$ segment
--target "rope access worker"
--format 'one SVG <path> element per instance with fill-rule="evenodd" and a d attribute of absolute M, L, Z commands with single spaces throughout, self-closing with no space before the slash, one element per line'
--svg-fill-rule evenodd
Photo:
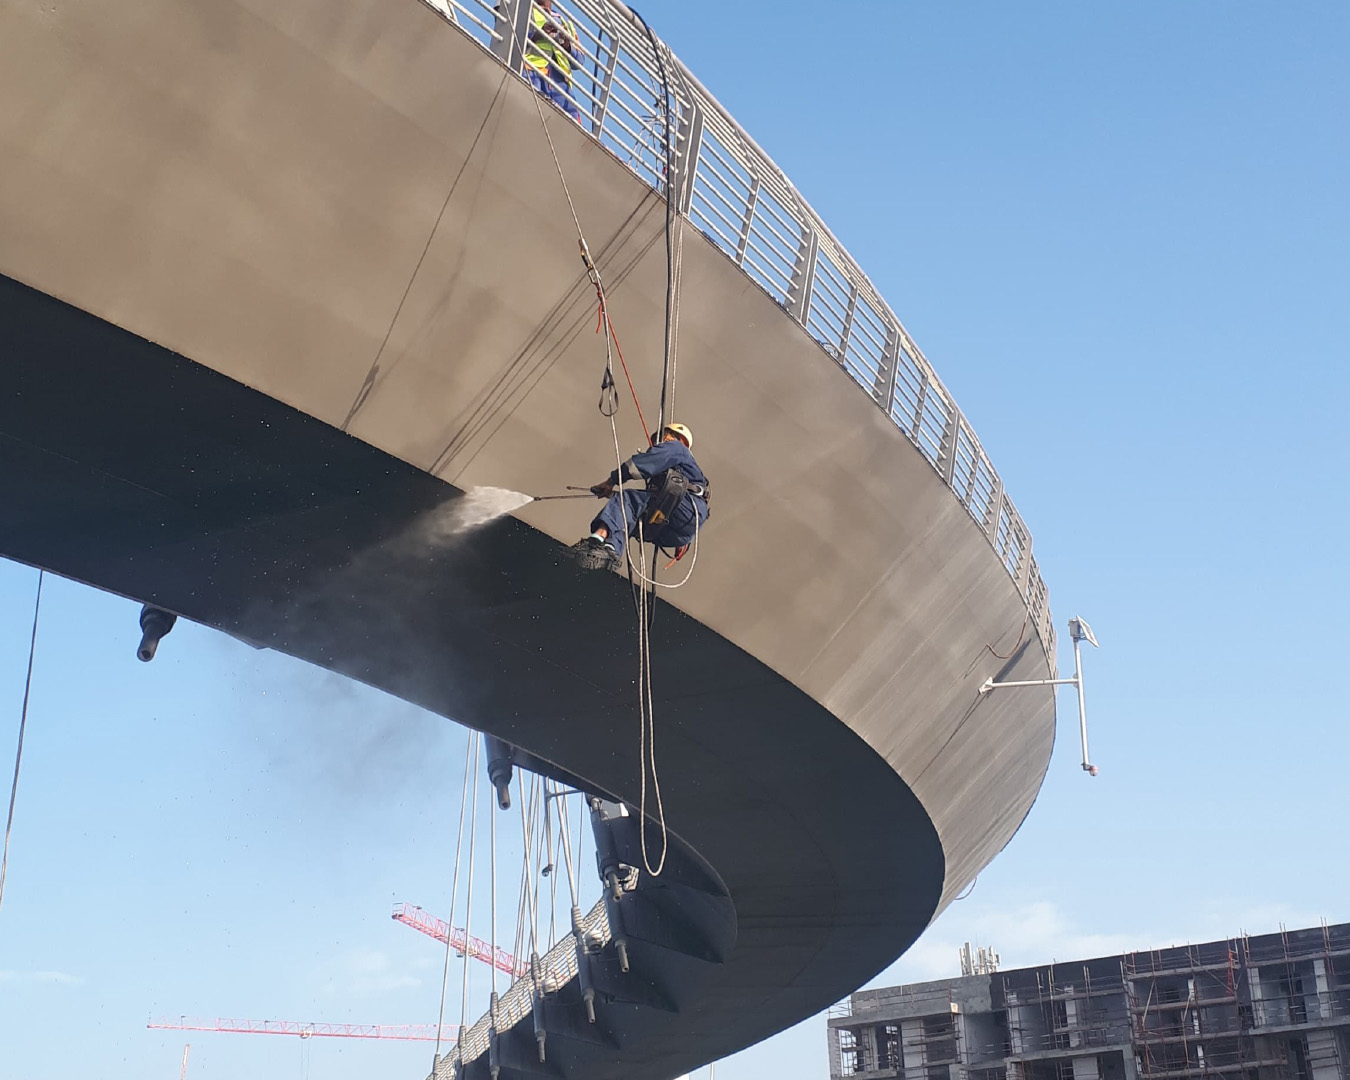
<path fill-rule="evenodd" d="M 640 527 L 644 539 L 660 548 L 678 549 L 691 543 L 709 516 L 709 482 L 692 455 L 692 433 L 686 425 L 675 423 L 667 424 L 651 447 L 634 455 L 604 481 L 590 488 L 593 493 L 609 500 L 591 524 L 592 533 L 573 546 L 579 562 L 586 569 L 602 569 L 618 564 L 629 536 L 638 536 Z M 645 488 L 619 488 L 623 480 L 645 482 Z"/>
<path fill-rule="evenodd" d="M 571 70 L 577 47 L 577 33 L 575 25 L 563 16 L 554 14 L 552 0 L 537 0 L 532 4 L 531 21 L 524 57 L 527 78 L 536 91 L 559 106 L 577 122 L 581 122 L 580 111 L 570 91 L 572 83 Z"/>

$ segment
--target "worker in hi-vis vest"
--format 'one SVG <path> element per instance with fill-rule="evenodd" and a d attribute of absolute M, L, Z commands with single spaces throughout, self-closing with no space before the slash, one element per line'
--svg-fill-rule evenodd
<path fill-rule="evenodd" d="M 526 66 L 524 71 L 531 85 L 541 94 L 558 105 L 579 123 L 581 119 L 578 107 L 571 94 L 571 73 L 577 47 L 577 34 L 575 26 L 571 21 L 553 12 L 552 0 L 537 0 L 532 6 L 530 28 L 524 56 Z"/>
<path fill-rule="evenodd" d="M 709 515 L 709 481 L 692 455 L 692 431 L 681 423 L 668 423 L 649 448 L 636 454 L 602 482 L 591 487 L 592 493 L 609 500 L 592 522 L 592 533 L 577 543 L 572 550 L 583 568 L 602 569 L 619 564 L 628 536 L 638 536 L 640 525 L 645 541 L 676 552 L 693 542 Z M 619 488 L 622 481 L 633 481 L 643 486 Z"/>

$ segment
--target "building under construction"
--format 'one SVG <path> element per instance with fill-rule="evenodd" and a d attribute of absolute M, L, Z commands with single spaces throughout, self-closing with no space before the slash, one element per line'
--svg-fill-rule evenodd
<path fill-rule="evenodd" d="M 961 978 L 856 992 L 829 1020 L 831 1077 L 901 1077 L 912 1080 L 1350 1080 L 1350 923 L 1000 972 L 978 962 Z"/>

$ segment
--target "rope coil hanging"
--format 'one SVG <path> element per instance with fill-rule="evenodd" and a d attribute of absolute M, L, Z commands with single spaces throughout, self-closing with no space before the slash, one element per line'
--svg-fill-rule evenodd
<path fill-rule="evenodd" d="M 639 565 L 636 569 L 635 604 L 637 611 L 639 668 L 640 770 L 639 830 L 644 868 L 654 878 L 662 872 L 668 850 L 668 834 L 654 754 L 655 732 L 650 656 L 650 627 L 655 608 L 653 601 L 656 594 L 655 565 L 649 578 L 646 567 L 645 538 L 638 522 Z M 606 366 L 602 382 L 601 413 L 609 419 L 617 470 L 622 480 L 623 456 L 617 431 L 617 407 L 606 409 L 606 402 L 613 399 L 613 351 L 617 350 L 641 421 L 651 443 L 660 432 L 649 432 L 609 314 L 601 274 L 594 262 L 538 95 L 534 96 L 536 108 L 577 234 L 582 258 L 597 295 L 600 328 L 605 330 Z M 672 198 L 667 183 L 667 296 L 665 358 L 663 376 L 661 425 L 665 424 L 665 410 L 672 381 L 670 328 L 676 300 L 670 293 L 674 268 L 671 258 Z M 661 854 L 654 867 L 647 848 L 647 778 L 650 771 L 661 838 Z M 664 110 L 668 162 L 670 152 L 668 87 L 662 75 L 666 98 Z M 619 500 L 625 536 L 632 534 L 625 501 Z M 634 578 L 631 551 L 628 555 L 630 583 Z"/>

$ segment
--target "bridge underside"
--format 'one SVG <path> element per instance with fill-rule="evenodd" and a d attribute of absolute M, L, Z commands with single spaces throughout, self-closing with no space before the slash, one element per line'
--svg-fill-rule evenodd
<path fill-rule="evenodd" d="M 603 357 L 593 302 L 551 150 L 557 150 L 643 397 L 659 384 L 666 283 L 662 198 L 582 129 L 539 100 L 516 74 L 419 0 L 63 0 L 0 0 L 0 370 L 0 552 L 144 601 L 368 682 L 507 740 L 631 804 L 638 796 L 634 623 L 625 581 L 578 571 L 560 555 L 585 522 L 586 504 L 540 503 L 452 543 L 435 542 L 437 514 L 475 483 L 549 492 L 594 479 L 614 465 L 609 427 L 594 411 Z M 697 898 L 731 952 L 693 962 L 673 947 L 642 947 L 636 966 L 652 1001 L 605 1006 L 600 1039 L 589 1026 L 550 1059 L 580 1076 L 658 1080 L 751 1043 L 835 1001 L 891 961 L 1009 840 L 1034 800 L 1050 756 L 1055 712 L 1050 689 L 980 696 L 985 678 L 1045 678 L 1052 644 L 1025 600 L 1034 571 L 1026 537 L 995 552 L 1001 507 L 978 522 L 948 487 L 954 456 L 927 458 L 808 332 L 706 238 L 685 228 L 678 412 L 697 428 L 699 460 L 717 486 L 717 506 L 693 580 L 663 603 L 654 626 L 659 755 L 666 808 Z M 637 447 L 642 431 L 626 401 L 617 422 L 625 453 Z"/>
<path fill-rule="evenodd" d="M 200 622 L 335 670 L 522 746 L 604 791 L 632 793 L 638 776 L 632 607 L 626 582 L 616 575 L 581 572 L 563 557 L 557 540 L 509 517 L 448 542 L 434 541 L 426 523 L 459 494 L 452 486 L 249 388 L 7 278 L 0 280 L 0 351 L 5 357 L 6 392 L 0 399 L 0 553 L 139 600 L 153 601 Z M 824 1007 L 866 979 L 917 937 L 936 909 L 946 873 L 943 852 L 930 817 L 895 771 L 856 734 L 792 684 L 700 623 L 663 603 L 653 626 L 660 767 L 668 821 L 682 842 L 711 864 L 735 907 L 735 945 L 724 963 L 698 961 L 652 946 L 636 964 L 648 982 L 673 987 L 679 1012 L 616 1003 L 602 1012 L 599 1039 L 552 1044 L 570 1076 L 665 1077 L 719 1058 Z"/>

